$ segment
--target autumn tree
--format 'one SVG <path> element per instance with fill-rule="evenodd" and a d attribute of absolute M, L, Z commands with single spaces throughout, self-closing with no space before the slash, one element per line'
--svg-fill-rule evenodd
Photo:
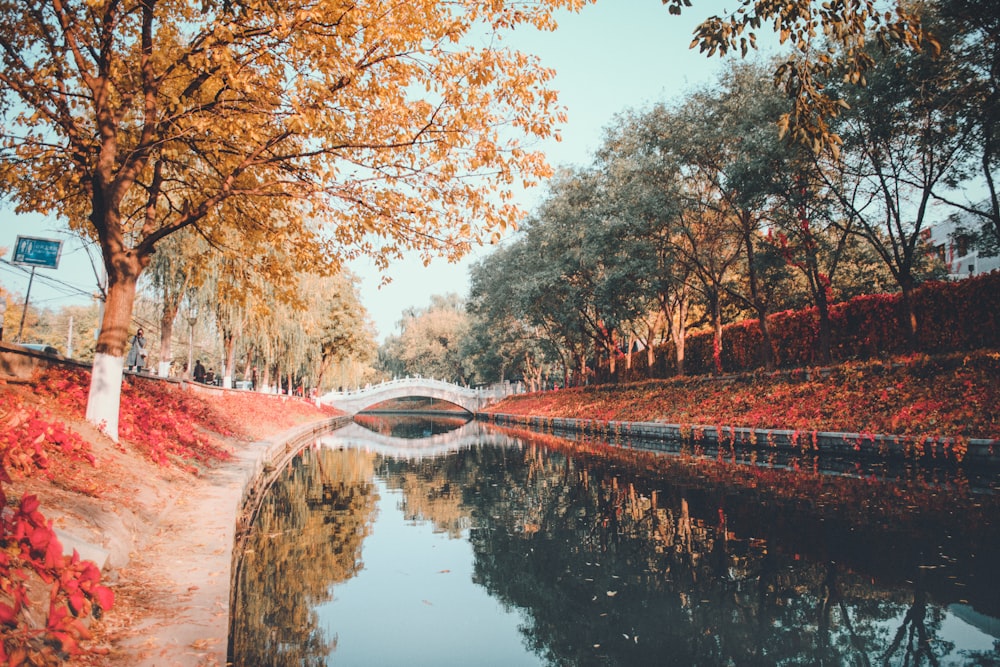
<path fill-rule="evenodd" d="M 401 331 L 398 336 L 390 336 L 383 345 L 382 355 L 384 367 L 387 371 L 409 376 L 417 375 L 466 384 L 471 374 L 462 353 L 461 343 L 468 330 L 468 320 L 463 301 L 456 293 L 442 295 L 432 295 L 427 308 L 410 308 L 399 324 Z"/>
<path fill-rule="evenodd" d="M 876 0 L 833 1 L 793 0 L 778 2 L 767 0 L 744 0 L 733 10 L 726 9 L 705 19 L 695 30 L 691 45 L 709 56 L 739 53 L 743 56 L 758 48 L 759 31 L 770 26 L 783 50 L 781 57 L 773 71 L 774 83 L 790 98 L 791 106 L 776 121 L 784 133 L 818 153 L 824 146 L 835 150 L 842 140 L 829 124 L 846 106 L 843 99 L 826 84 L 833 77 L 841 77 L 852 84 L 864 85 L 877 62 L 867 45 L 878 44 L 884 51 L 896 46 L 918 51 L 926 45 L 933 51 L 937 45 L 927 37 L 913 3 L 897 0 L 884 4 Z M 661 0 L 670 13 L 679 15 L 683 10 L 697 4 L 697 0 Z M 967 0 L 988 4 L 991 0 Z"/>
<path fill-rule="evenodd" d="M 825 172 L 839 175 L 828 183 L 843 210 L 842 218 L 853 224 L 852 230 L 869 244 L 891 272 L 901 292 L 904 315 L 903 327 L 914 345 L 919 325 L 911 297 L 927 260 L 922 233 L 931 222 L 936 194 L 952 189 L 968 177 L 969 152 L 975 138 L 975 125 L 964 116 L 962 99 L 970 84 L 964 64 L 948 59 L 936 59 L 927 54 L 882 56 L 886 61 L 874 72 L 866 87 L 844 91 L 851 107 L 838 118 L 837 129 L 844 140 L 844 149 L 831 157 L 840 165 Z"/>
<path fill-rule="evenodd" d="M 332 387 L 333 382 L 329 375 L 332 368 L 353 361 L 368 363 L 374 361 L 376 354 L 374 327 L 360 301 L 356 279 L 345 272 L 331 277 L 306 276 L 304 281 L 308 318 L 303 319 L 302 324 L 310 341 L 306 368 L 314 386 L 322 390 Z"/>
<path fill-rule="evenodd" d="M 211 242 L 238 227 L 240 248 L 292 243 L 299 270 L 331 271 L 351 255 L 370 254 L 381 268 L 406 250 L 457 257 L 482 238 L 494 237 L 518 219 L 520 212 L 509 201 L 515 184 L 530 184 L 548 172 L 540 153 L 523 147 L 520 137 L 547 137 L 561 114 L 546 84 L 553 74 L 532 57 L 504 48 L 502 34 L 524 23 L 551 30 L 554 8 L 578 9 L 584 0 L 548 0 L 539 3 L 426 0 L 392 5 L 302 0 L 144 0 L 132 3 L 109 0 L 53 2 L 2 1 L 0 92 L 0 185 L 21 212 L 57 213 L 74 230 L 99 242 L 108 279 L 106 307 L 96 350 L 86 417 L 116 437 L 126 331 L 139 280 L 161 240 L 191 226 Z"/>
<path fill-rule="evenodd" d="M 172 351 L 172 341 L 175 321 L 185 295 L 189 293 L 193 283 L 204 273 L 201 266 L 207 248 L 193 237 L 190 230 L 185 230 L 162 240 L 152 257 L 146 273 L 150 286 L 156 295 L 160 307 L 159 328 L 160 332 L 159 351 L 159 375 L 164 376 L 168 373 L 173 356 Z"/>

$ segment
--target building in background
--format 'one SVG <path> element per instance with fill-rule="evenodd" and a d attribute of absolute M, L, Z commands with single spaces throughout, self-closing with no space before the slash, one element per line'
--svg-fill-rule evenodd
<path fill-rule="evenodd" d="M 967 230 L 978 229 L 981 223 L 970 214 L 965 211 L 951 215 L 946 219 L 925 229 L 923 236 L 932 250 L 947 267 L 949 279 L 955 280 L 1000 270 L 1000 256 L 983 257 L 975 242 L 975 236 Z"/>

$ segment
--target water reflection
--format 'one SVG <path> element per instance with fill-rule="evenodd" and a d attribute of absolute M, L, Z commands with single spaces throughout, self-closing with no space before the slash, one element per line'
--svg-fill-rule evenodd
<path fill-rule="evenodd" d="M 239 574 L 233 639 L 236 665 L 335 664 L 543 664 L 547 665 L 1000 664 L 996 624 L 1000 614 L 1000 533 L 997 495 L 972 493 L 960 478 L 895 482 L 660 455 L 527 433 L 506 434 L 472 423 L 457 431 L 451 448 L 435 443 L 436 456 L 413 456 L 417 442 L 393 452 L 386 442 L 363 452 L 357 426 L 339 431 L 299 457 L 267 501 Z"/>
<path fill-rule="evenodd" d="M 417 439 L 430 437 L 451 432 L 466 424 L 472 419 L 468 413 L 458 413 L 450 415 L 433 416 L 415 415 L 394 415 L 366 414 L 362 413 L 354 416 L 355 423 L 371 431 L 390 437 L 408 439 Z"/>

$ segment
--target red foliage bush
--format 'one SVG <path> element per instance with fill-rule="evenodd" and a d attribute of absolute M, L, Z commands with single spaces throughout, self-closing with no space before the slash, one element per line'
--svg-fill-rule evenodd
<path fill-rule="evenodd" d="M 39 473 L 50 480 L 57 480 L 79 491 L 92 494 L 97 490 L 93 480 L 84 475 L 79 463 L 94 465 L 95 461 L 90 444 L 46 410 L 26 405 L 21 397 L 12 393 L 1 393 L 0 399 L 0 469 L 27 477 Z"/>
<path fill-rule="evenodd" d="M 163 466 L 172 461 L 183 464 L 193 462 L 203 463 L 214 460 L 227 460 L 231 454 L 204 430 L 226 436 L 232 434 L 202 398 L 182 390 L 178 385 L 130 376 L 122 383 L 119 438 L 137 447 L 148 457 Z M 75 418 L 83 418 L 85 414 L 90 373 L 84 369 L 51 366 L 38 379 L 36 386 L 38 394 L 55 402 Z"/>
<path fill-rule="evenodd" d="M 918 325 L 915 349 L 909 346 L 901 293 L 864 295 L 830 306 L 831 350 L 833 362 L 887 357 L 915 352 L 944 353 L 980 349 L 997 349 L 1000 344 L 1000 271 L 954 282 L 927 282 L 914 291 L 913 302 Z M 819 360 L 819 318 L 817 308 L 779 312 L 767 317 L 776 366 L 786 368 L 816 365 Z M 750 371 L 764 367 L 759 351 L 762 339 L 758 319 L 749 319 L 723 327 L 721 360 L 723 371 L 728 373 Z M 700 331 L 688 335 L 685 344 L 685 373 L 694 375 L 711 373 L 714 368 L 712 331 Z M 659 362 L 650 374 L 641 355 L 637 355 L 632 369 L 618 379 L 633 380 L 645 377 L 669 377 L 676 373 L 676 355 L 671 343 L 656 349 Z"/>
<path fill-rule="evenodd" d="M 92 652 L 80 642 L 91 637 L 84 621 L 87 617 L 111 608 L 114 602 L 113 592 L 100 584 L 100 571 L 92 561 L 82 561 L 76 551 L 69 557 L 63 555 L 63 548 L 52 527 L 39 510 L 39 502 L 34 496 L 25 495 L 8 510 L 8 501 L 2 485 L 11 481 L 4 470 L 0 468 L 0 527 L 0 663 L 14 665 L 27 664 L 38 665 L 61 664 L 67 657 Z M 31 580 L 39 580 L 50 588 L 48 610 L 34 610 L 28 591 Z M 42 625 L 33 619 L 46 619 Z"/>

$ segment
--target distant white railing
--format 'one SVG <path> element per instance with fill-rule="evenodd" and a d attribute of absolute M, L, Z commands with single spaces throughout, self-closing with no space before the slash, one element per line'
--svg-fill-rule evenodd
<path fill-rule="evenodd" d="M 438 399 L 450 402 L 471 412 L 475 412 L 512 394 L 523 393 L 524 389 L 523 382 L 505 382 L 483 387 L 460 386 L 449 382 L 432 378 L 414 377 L 407 377 L 384 381 L 377 384 L 346 391 L 331 391 L 319 397 L 318 401 L 338 408 L 350 413 L 355 413 L 374 404 L 397 398 L 410 397 L 425 397 Z"/>

